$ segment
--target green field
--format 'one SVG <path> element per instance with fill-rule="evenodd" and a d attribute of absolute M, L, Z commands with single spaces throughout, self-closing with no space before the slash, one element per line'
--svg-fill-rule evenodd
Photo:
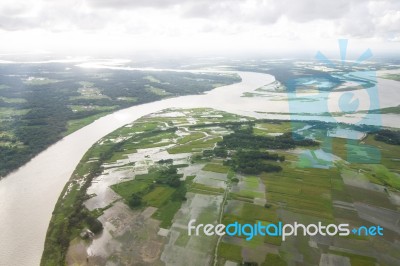
<path fill-rule="evenodd" d="M 143 198 L 145 202 L 151 206 L 157 207 L 161 207 L 165 202 L 169 200 L 171 196 L 175 191 L 175 189 L 169 187 L 159 186 L 150 192 L 151 193 L 146 194 Z"/>
<path fill-rule="evenodd" d="M 204 140 L 203 139 L 192 141 L 186 144 L 181 145 L 168 149 L 169 154 L 187 153 L 192 152 L 198 150 L 208 149 L 214 147 L 215 143 L 221 140 L 223 138 L 219 137 L 214 137 L 216 138 L 212 138 Z"/>
<path fill-rule="evenodd" d="M 76 131 L 85 126 L 90 124 L 96 120 L 110 113 L 111 112 L 103 112 L 105 113 L 101 113 L 97 114 L 87 117 L 79 119 L 76 119 L 68 121 L 67 126 L 67 130 L 64 134 L 65 136 L 70 134 Z"/>
<path fill-rule="evenodd" d="M 400 81 L 400 74 L 385 74 L 383 77 L 383 78 L 388 79 L 394 80 L 396 81 Z"/>
<path fill-rule="evenodd" d="M 226 243 L 221 243 L 218 250 L 219 254 L 218 255 L 223 258 L 229 260 L 233 261 L 240 262 L 242 261 L 241 248 L 240 246 L 230 244 Z"/>
<path fill-rule="evenodd" d="M 148 188 L 150 184 L 151 183 L 133 180 L 132 180 L 112 185 L 111 187 L 114 191 L 127 201 L 129 201 L 130 198 L 133 193 L 136 193 L 144 190 Z"/>
<path fill-rule="evenodd" d="M 207 171 L 219 173 L 228 173 L 228 172 L 230 168 L 221 164 L 211 163 L 209 163 L 204 166 L 202 170 Z"/>

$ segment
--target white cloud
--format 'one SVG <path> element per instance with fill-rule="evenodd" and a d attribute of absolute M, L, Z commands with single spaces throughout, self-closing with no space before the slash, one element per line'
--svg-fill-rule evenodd
<path fill-rule="evenodd" d="M 219 0 L 87 0 L 2 0 L 0 4 L 0 37 L 8 42 L 2 42 L 2 50 L 27 49 L 31 48 L 63 51 L 69 49 L 81 50 L 137 49 L 192 49 L 205 50 L 215 48 L 222 50 L 257 49 L 290 47 L 295 41 L 299 46 L 312 44 L 317 45 L 342 37 L 353 39 L 386 43 L 400 40 L 400 0 L 343 0 L 329 1 L 307 0 Z"/>

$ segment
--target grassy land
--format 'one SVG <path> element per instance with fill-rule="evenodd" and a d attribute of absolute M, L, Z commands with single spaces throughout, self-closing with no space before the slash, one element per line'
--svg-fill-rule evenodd
<path fill-rule="evenodd" d="M 111 188 L 125 200 L 126 200 L 127 203 L 131 197 L 132 194 L 135 193 L 142 191 L 148 188 L 150 184 L 150 182 L 146 182 L 134 180 L 130 181 L 122 182 L 111 186 Z"/>
<path fill-rule="evenodd" d="M 171 154 L 186 153 L 193 152 L 200 149 L 209 149 L 214 147 L 215 143 L 216 143 L 221 140 L 222 140 L 222 137 L 215 137 L 205 140 L 201 139 L 189 142 L 189 143 L 182 145 L 181 145 L 168 149 L 168 152 Z"/>
<path fill-rule="evenodd" d="M 277 222 L 278 221 L 278 217 L 276 213 L 276 209 L 274 207 L 268 208 L 268 209 L 262 206 L 252 204 L 248 203 L 243 203 L 243 204 L 241 212 L 241 217 L 250 222 L 261 221 Z"/>
<path fill-rule="evenodd" d="M 29 109 L 17 109 L 4 107 L 0 107 L 0 119 L 8 119 L 11 117 L 17 116 L 21 116 L 27 114 L 29 111 Z"/>
<path fill-rule="evenodd" d="M 237 193 L 233 193 L 231 194 L 237 195 L 241 197 L 250 198 L 252 199 L 257 198 L 262 198 L 264 197 L 264 193 L 251 190 L 247 190 L 243 189 L 239 192 Z"/>
<path fill-rule="evenodd" d="M 261 265 L 264 266 L 286 266 L 287 264 L 279 255 L 270 253 L 266 255 L 266 257 L 265 262 Z"/>
<path fill-rule="evenodd" d="M 268 202 L 282 206 L 286 209 L 297 212 L 323 218 L 331 219 L 333 218 L 331 197 L 332 180 L 340 178 L 339 172 L 335 169 L 312 169 L 314 168 L 300 170 L 290 165 L 286 165 L 281 173 L 265 174 L 262 175 L 262 179 L 267 188 L 267 196 Z"/>
<path fill-rule="evenodd" d="M 386 143 L 374 140 L 374 134 L 369 134 L 362 142 L 358 141 L 347 141 L 346 139 L 338 138 L 333 138 L 333 153 L 345 160 L 359 160 L 359 162 L 354 162 L 348 167 L 358 172 L 361 169 L 365 175 L 371 182 L 392 187 L 400 190 L 400 183 L 395 173 L 399 174 L 400 170 L 398 166 L 400 159 L 400 146 L 388 144 Z M 377 161 L 371 161 L 369 157 L 377 158 Z M 361 151 L 358 157 L 356 151 Z M 365 160 L 362 158 L 366 157 Z"/>
<path fill-rule="evenodd" d="M 388 79 L 394 80 L 396 81 L 400 81 L 400 74 L 385 74 L 383 77 L 383 78 Z"/>
<path fill-rule="evenodd" d="M 221 242 L 218 249 L 218 256 L 230 261 L 241 262 L 242 260 L 241 249 L 243 249 L 239 246 L 227 243 Z"/>
<path fill-rule="evenodd" d="M 150 75 L 148 76 L 143 77 L 143 79 L 145 79 L 151 82 L 156 83 L 161 83 L 161 81 L 154 77 Z"/>
<path fill-rule="evenodd" d="M 255 189 L 258 188 L 259 184 L 259 181 L 257 177 L 245 177 L 243 181 L 245 182 L 247 188 L 251 189 Z"/>
<path fill-rule="evenodd" d="M 225 166 L 221 164 L 211 163 L 209 163 L 204 166 L 202 170 L 207 171 L 219 173 L 228 173 L 228 172 L 230 168 L 229 166 Z"/>
<path fill-rule="evenodd" d="M 257 135 L 266 135 L 269 133 L 282 133 L 290 131 L 293 125 L 293 123 L 289 122 L 278 122 L 274 123 L 256 123 L 254 129 L 254 134 Z"/>
<path fill-rule="evenodd" d="M 185 144 L 192 141 L 197 140 L 201 138 L 205 137 L 205 134 L 201 132 L 191 132 L 190 134 L 183 137 L 179 139 L 178 138 L 178 143 L 181 144 Z"/>
<path fill-rule="evenodd" d="M 156 94 L 154 95 L 164 96 L 171 95 L 171 93 L 169 93 L 162 89 L 151 86 L 147 87 L 146 90 L 150 92 Z"/>
<path fill-rule="evenodd" d="M 175 189 L 170 187 L 164 186 L 157 186 L 156 188 L 149 193 L 144 196 L 143 199 L 148 205 L 156 207 L 161 207 L 165 202 L 169 200 L 172 195 L 175 191 Z"/>
<path fill-rule="evenodd" d="M 1 100 L 7 103 L 25 103 L 26 101 L 25 99 L 21 98 L 12 98 L 0 97 L 0 101 Z"/>
<path fill-rule="evenodd" d="M 367 112 L 369 113 L 386 114 L 400 114 L 400 105 L 393 107 L 389 107 L 375 110 L 371 110 Z"/>
<path fill-rule="evenodd" d="M 203 193 L 203 194 L 208 192 L 211 194 L 221 194 L 225 191 L 224 190 L 223 188 L 219 188 L 207 186 L 199 183 L 193 183 L 190 188 L 190 191 L 198 193 Z"/>
<path fill-rule="evenodd" d="M 32 79 L 27 79 L 24 81 L 23 82 L 28 85 L 44 85 L 58 82 L 60 81 L 56 80 L 45 78 L 30 78 Z"/>
<path fill-rule="evenodd" d="M 68 121 L 67 126 L 67 130 L 68 131 L 64 132 L 64 136 L 66 136 L 76 131 L 85 126 L 90 124 L 96 120 L 110 113 L 111 112 L 104 112 L 80 119 L 72 120 Z"/>
<path fill-rule="evenodd" d="M 352 266 L 372 266 L 376 265 L 376 259 L 371 257 L 364 256 L 355 254 L 342 252 L 336 251 L 331 251 L 332 254 L 334 254 L 347 257 L 350 258 L 350 262 Z"/>
<path fill-rule="evenodd" d="M 161 221 L 160 227 L 163 228 L 168 228 L 172 225 L 172 221 L 176 213 L 180 208 L 182 204 L 182 202 L 174 201 L 168 201 L 163 207 L 158 209 L 153 215 L 152 217 Z"/>
<path fill-rule="evenodd" d="M 380 163 L 389 169 L 390 171 L 395 172 L 400 174 L 399 164 L 400 156 L 400 146 L 398 145 L 393 145 L 378 141 L 374 140 L 374 135 L 368 135 L 364 140 L 365 144 L 373 146 L 379 149 L 381 155 L 381 159 Z"/>

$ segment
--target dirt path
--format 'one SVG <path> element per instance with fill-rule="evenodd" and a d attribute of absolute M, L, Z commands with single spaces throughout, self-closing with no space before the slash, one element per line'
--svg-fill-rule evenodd
<path fill-rule="evenodd" d="M 224 212 L 224 208 L 227 198 L 228 195 L 230 191 L 231 185 L 230 181 L 228 179 L 227 184 L 227 186 L 224 192 L 223 201 L 222 200 L 219 216 L 218 223 L 221 225 Z M 214 253 L 213 264 L 215 266 L 217 266 L 218 258 L 218 251 L 219 245 L 222 239 L 223 235 L 219 236 L 217 241 Z"/>

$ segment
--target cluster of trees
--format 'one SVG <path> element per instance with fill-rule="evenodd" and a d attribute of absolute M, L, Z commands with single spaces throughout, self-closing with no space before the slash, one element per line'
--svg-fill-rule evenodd
<path fill-rule="evenodd" d="M 102 162 L 101 157 L 98 162 L 91 163 L 91 168 L 86 178 L 84 183 L 78 191 L 77 197 L 75 203 L 72 207 L 72 210 L 67 214 L 66 218 L 67 222 L 63 225 L 65 226 L 64 231 L 68 232 L 68 234 L 60 234 L 59 239 L 62 243 L 66 243 L 65 247 L 67 250 L 72 235 L 71 231 L 75 228 L 81 228 L 81 229 L 87 225 L 92 232 L 96 234 L 102 231 L 103 227 L 101 223 L 97 218 L 92 215 L 84 205 L 84 201 L 88 198 L 86 192 L 90 186 L 93 179 L 100 174 L 102 170 L 101 166 Z"/>
<path fill-rule="evenodd" d="M 173 159 L 162 159 L 156 162 L 159 164 L 172 164 L 173 163 Z"/>
<path fill-rule="evenodd" d="M 26 153 L 24 150 L 14 146 L 4 146 L 0 145 L 0 179 L 3 175 L 4 176 L 13 170 L 19 167 L 28 160 L 27 157 Z"/>
<path fill-rule="evenodd" d="M 270 149 L 292 149 L 298 146 L 317 146 L 320 144 L 313 140 L 305 138 L 299 135 L 289 132 L 279 136 L 274 137 L 253 135 L 252 128 L 244 130 L 237 130 L 233 133 L 229 135 L 224 136 L 222 141 L 218 143 L 219 146 L 228 149 L 257 149 L 261 148 Z"/>
<path fill-rule="evenodd" d="M 132 194 L 129 200 L 128 205 L 132 208 L 136 208 L 142 205 L 142 196 L 138 193 L 132 193 Z"/>
<path fill-rule="evenodd" d="M 285 160 L 285 157 L 278 154 L 274 154 L 264 151 L 260 151 L 263 149 L 291 149 L 297 146 L 316 146 L 320 144 L 313 140 L 304 138 L 303 136 L 290 132 L 285 133 L 279 136 L 274 137 L 254 135 L 253 130 L 254 122 L 233 123 L 219 123 L 219 125 L 228 128 L 234 132 L 228 135 L 224 136 L 222 141 L 218 142 L 216 147 L 214 149 L 204 150 L 201 156 L 208 158 L 217 157 L 224 158 L 231 156 L 228 160 L 224 161 L 224 165 L 230 166 L 234 171 L 246 174 L 259 174 L 263 172 L 278 172 L 282 170 L 282 167 L 274 163 L 268 163 L 265 161 L 270 161 L 281 162 Z M 193 127 L 199 127 L 197 125 Z"/>
<path fill-rule="evenodd" d="M 268 152 L 262 152 L 257 150 L 249 151 L 241 151 L 241 150 L 237 152 L 236 155 L 238 158 L 242 158 L 248 160 L 266 160 L 277 161 L 281 162 L 285 161 L 285 156 L 281 156 L 278 154 L 272 154 Z"/>
<path fill-rule="evenodd" d="M 244 151 L 238 150 L 235 154 L 230 160 L 226 160 L 223 164 L 231 166 L 234 171 L 239 172 L 245 174 L 259 174 L 263 172 L 278 172 L 282 170 L 282 167 L 278 165 L 264 162 L 267 160 L 278 161 L 284 161 L 286 157 L 275 154 L 271 154 L 267 152 L 263 152 L 256 150 Z"/>
<path fill-rule="evenodd" d="M 210 150 L 204 150 L 203 152 L 203 156 L 206 157 L 214 157 L 226 158 L 228 155 L 228 153 L 226 149 L 222 147 L 215 147 L 214 149 Z"/>
<path fill-rule="evenodd" d="M 169 186 L 175 189 L 175 192 L 172 194 L 171 199 L 173 201 L 184 201 L 186 200 L 186 196 L 187 188 L 185 182 L 181 181 L 182 174 L 178 174 L 177 171 L 177 167 L 173 165 L 169 165 L 169 166 L 159 171 L 155 181 L 159 184 L 164 184 Z"/>
<path fill-rule="evenodd" d="M 384 142 L 389 144 L 396 145 L 400 145 L 400 131 L 394 131 L 386 129 L 382 130 L 381 130 L 376 133 L 374 138 L 375 140 Z"/>
<path fill-rule="evenodd" d="M 165 184 L 172 187 L 176 188 L 180 186 L 181 184 L 180 177 L 183 176 L 177 173 L 177 168 L 172 165 L 160 170 L 159 173 L 156 178 L 156 183 L 161 184 Z"/>

